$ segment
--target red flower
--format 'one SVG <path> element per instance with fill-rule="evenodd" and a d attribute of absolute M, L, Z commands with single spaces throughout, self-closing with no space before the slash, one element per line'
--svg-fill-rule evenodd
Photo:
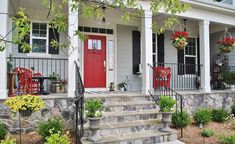
<path fill-rule="evenodd" d="M 188 38 L 189 36 L 187 32 L 185 31 L 176 31 L 173 35 L 172 33 L 171 39 L 173 40 L 178 37 L 180 38 L 183 37 Z"/>
<path fill-rule="evenodd" d="M 230 37 L 225 37 L 225 38 L 217 42 L 219 45 L 234 45 L 235 43 L 235 39 Z"/>

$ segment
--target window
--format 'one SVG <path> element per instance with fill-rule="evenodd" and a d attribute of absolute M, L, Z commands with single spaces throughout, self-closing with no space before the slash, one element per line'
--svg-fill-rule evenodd
<path fill-rule="evenodd" d="M 37 23 L 33 22 L 32 25 L 31 37 L 32 53 L 48 53 L 47 47 L 48 45 L 48 27 L 47 23 Z"/>
<path fill-rule="evenodd" d="M 197 55 L 196 50 L 197 52 L 196 47 L 196 39 L 194 38 L 189 38 L 188 43 L 188 44 L 185 49 L 185 73 L 188 74 L 196 74 L 196 61 Z"/>
<path fill-rule="evenodd" d="M 188 41 L 188 45 L 184 48 L 186 49 L 178 49 L 178 73 L 179 75 L 190 74 L 196 74 L 197 64 L 196 66 L 197 62 L 197 39 L 195 38 L 189 38 Z"/>

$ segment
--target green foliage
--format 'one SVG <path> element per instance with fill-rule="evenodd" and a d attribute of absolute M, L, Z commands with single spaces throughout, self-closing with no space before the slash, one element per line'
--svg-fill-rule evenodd
<path fill-rule="evenodd" d="M 6 138 L 5 140 L 1 140 L 0 143 L 1 144 L 16 144 L 16 140 L 14 139 Z"/>
<path fill-rule="evenodd" d="M 210 109 L 206 108 L 200 108 L 202 109 L 198 109 L 195 113 L 193 117 L 195 122 L 198 124 L 202 123 L 203 124 L 207 124 L 210 120 L 211 122 L 212 117 L 212 113 Z"/>
<path fill-rule="evenodd" d="M 216 122 L 222 122 L 226 121 L 226 120 L 228 116 L 228 112 L 226 110 L 222 109 L 213 109 L 212 112 L 212 120 Z"/>
<path fill-rule="evenodd" d="M 232 135 L 224 136 L 224 135 L 219 137 L 219 143 L 222 144 L 235 144 L 235 135 L 234 134 Z"/>
<path fill-rule="evenodd" d="M 4 125 L 0 122 L 0 140 L 3 140 L 7 134 L 7 131 Z"/>
<path fill-rule="evenodd" d="M 182 111 L 182 114 L 181 112 L 177 112 L 173 113 L 172 118 L 172 122 L 176 128 L 180 128 L 185 127 L 190 124 L 190 119 L 189 115 L 186 111 Z"/>
<path fill-rule="evenodd" d="M 209 129 L 203 129 L 202 133 L 200 134 L 204 137 L 210 137 L 214 135 L 214 134 L 213 130 Z"/>
<path fill-rule="evenodd" d="M 124 82 L 122 82 L 117 85 L 119 89 L 120 88 L 124 88 L 128 85 Z"/>
<path fill-rule="evenodd" d="M 168 96 L 160 96 L 160 100 L 159 105 L 160 107 L 160 111 L 164 112 L 168 112 L 172 111 L 172 109 L 174 106 L 176 102 L 176 101 L 171 98 Z"/>
<path fill-rule="evenodd" d="M 86 117 L 95 118 L 100 117 L 102 116 L 103 104 L 101 100 L 97 99 L 90 99 L 86 101 L 85 106 L 85 111 Z"/>
<path fill-rule="evenodd" d="M 42 136 L 43 140 L 47 139 L 45 138 L 47 137 L 51 135 L 51 134 L 55 134 L 59 132 L 63 134 L 63 121 L 58 119 L 49 119 L 47 122 L 41 121 L 38 126 L 38 130 L 37 128 L 38 133 Z"/>
<path fill-rule="evenodd" d="M 46 137 L 46 141 L 45 144 L 70 144 L 70 142 L 68 136 L 64 134 L 62 134 L 59 132 L 57 133 L 51 134 L 50 136 Z"/>
<path fill-rule="evenodd" d="M 225 71 L 223 73 L 223 78 L 226 83 L 232 85 L 230 84 L 235 84 L 235 72 Z"/>
<path fill-rule="evenodd" d="M 234 116 L 235 114 L 235 105 L 234 103 L 231 107 L 231 111 Z"/>

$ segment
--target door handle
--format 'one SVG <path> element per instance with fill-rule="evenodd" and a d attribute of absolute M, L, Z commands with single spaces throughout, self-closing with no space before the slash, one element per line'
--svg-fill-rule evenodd
<path fill-rule="evenodd" d="M 106 60 L 104 60 L 104 72 L 106 69 Z"/>

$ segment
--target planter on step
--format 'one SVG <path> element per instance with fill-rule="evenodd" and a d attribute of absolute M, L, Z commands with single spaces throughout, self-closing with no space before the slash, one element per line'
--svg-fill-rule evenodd
<path fill-rule="evenodd" d="M 171 119 L 172 117 L 173 112 L 162 112 L 162 121 L 164 125 L 162 129 L 160 129 L 160 131 L 165 132 L 170 132 L 173 130 L 169 127 L 172 121 Z"/>
<path fill-rule="evenodd" d="M 54 83 L 52 84 L 51 85 L 51 92 L 54 93 L 61 93 L 65 92 L 65 88 L 62 84 L 58 83 Z"/>
<path fill-rule="evenodd" d="M 88 118 L 90 125 L 89 129 L 90 128 L 92 130 L 96 130 L 100 128 L 100 123 L 101 117 L 97 118 Z"/>
<path fill-rule="evenodd" d="M 27 117 L 31 116 L 33 111 L 29 109 L 25 109 L 27 110 L 19 110 L 20 115 L 23 117 Z"/>

